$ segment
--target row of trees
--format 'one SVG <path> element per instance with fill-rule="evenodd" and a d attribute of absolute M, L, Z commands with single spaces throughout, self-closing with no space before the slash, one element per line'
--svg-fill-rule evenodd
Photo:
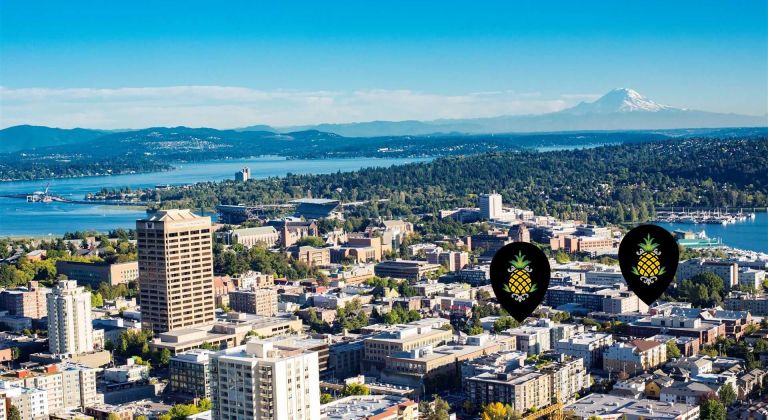
<path fill-rule="evenodd" d="M 477 206 L 476 192 L 498 190 L 507 201 L 540 214 L 547 214 L 557 217 L 586 218 L 595 223 L 635 223 L 653 217 L 656 206 L 691 206 L 708 207 L 741 206 L 768 206 L 768 186 L 763 180 L 768 178 L 768 143 L 761 137 L 752 139 L 693 139 L 600 147 L 591 149 L 539 153 L 533 152 L 493 153 L 464 157 L 441 158 L 431 162 L 323 175 L 293 175 L 250 183 L 202 183 L 189 188 L 168 190 L 160 193 L 165 206 L 200 207 L 210 208 L 215 205 L 246 202 L 279 203 L 305 194 L 308 188 L 313 196 L 333 198 L 348 201 L 389 199 L 389 202 L 378 202 L 376 212 L 383 215 L 436 214 L 439 209 Z"/>

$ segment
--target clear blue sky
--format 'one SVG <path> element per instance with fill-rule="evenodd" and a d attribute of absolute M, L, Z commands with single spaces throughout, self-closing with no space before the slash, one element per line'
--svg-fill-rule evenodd
<path fill-rule="evenodd" d="M 714 111 L 759 114 L 768 113 L 768 1 L 500 1 L 496 2 L 406 1 L 366 2 L 253 1 L 231 2 L 3 1 L 0 10 L 0 83 L 6 115 L 2 125 L 35 117 L 44 102 L 54 104 L 44 112 L 62 115 L 42 122 L 66 121 L 74 111 L 72 101 L 81 101 L 83 113 L 91 113 L 95 125 L 131 124 L 130 114 L 108 121 L 93 106 L 137 103 L 136 114 L 170 106 L 192 106 L 201 116 L 214 107 L 219 111 L 231 106 L 235 126 L 243 120 L 276 124 L 314 122 L 317 118 L 340 121 L 396 117 L 403 91 L 414 108 L 439 107 L 444 97 L 448 111 L 434 110 L 434 117 L 485 115 L 496 113 L 536 113 L 566 106 L 617 87 L 631 87 L 654 100 L 669 105 Z M 293 119 L 285 113 L 297 99 L 273 98 L 274 92 L 290 92 L 304 103 L 322 103 L 334 111 L 309 109 Z M 235 92 L 144 90 L 150 98 L 121 88 L 165 88 L 181 86 L 206 86 L 246 88 Z M 361 105 L 360 101 L 391 100 L 391 94 L 398 98 L 378 115 L 374 105 Z M 241 104 L 254 102 L 260 94 L 257 115 L 247 115 Z M 418 118 L 430 117 L 430 113 L 413 111 Z M 484 92 L 495 98 L 477 101 Z M 168 95 L 179 95 L 177 102 L 169 102 Z M 41 97 L 37 106 L 27 96 Z M 80 115 L 85 125 L 89 115 Z"/>

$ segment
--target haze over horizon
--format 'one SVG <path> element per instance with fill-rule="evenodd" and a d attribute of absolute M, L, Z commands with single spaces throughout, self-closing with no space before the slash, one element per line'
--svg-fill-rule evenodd
<path fill-rule="evenodd" d="M 593 101 L 615 88 L 631 88 L 661 105 L 705 111 L 762 116 L 768 114 L 768 52 L 764 46 L 768 33 L 768 6 L 763 1 L 738 4 L 715 2 L 645 2 L 638 4 L 572 3 L 558 0 L 543 4 L 490 3 L 470 10 L 458 2 L 425 3 L 395 2 L 378 9 L 351 2 L 318 5 L 310 2 L 295 2 L 288 5 L 239 3 L 226 10 L 204 2 L 181 9 L 172 5 L 138 2 L 128 11 L 111 4 L 61 4 L 43 1 L 32 4 L 8 3 L 0 15 L 0 128 L 21 124 L 110 129 L 174 126 L 233 128 L 261 124 L 286 126 L 374 121 L 457 119 L 550 113 Z"/>

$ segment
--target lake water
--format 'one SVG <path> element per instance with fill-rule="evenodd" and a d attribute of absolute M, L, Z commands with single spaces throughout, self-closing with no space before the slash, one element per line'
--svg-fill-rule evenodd
<path fill-rule="evenodd" d="M 426 158 L 381 159 L 377 158 L 305 160 L 288 160 L 278 157 L 262 157 L 257 158 L 178 164 L 175 170 L 167 172 L 57 179 L 50 180 L 49 193 L 67 198 L 82 199 L 86 193 L 96 192 L 102 188 L 130 187 L 134 188 L 151 187 L 160 184 L 182 185 L 205 181 L 217 181 L 234 178 L 235 172 L 246 166 L 250 168 L 252 178 L 264 178 L 272 176 L 284 176 L 288 173 L 301 174 L 316 174 L 351 171 L 367 167 L 381 167 L 430 160 Z M 28 203 L 21 199 L 6 198 L 0 197 L 0 236 L 35 236 L 58 235 L 68 231 L 83 230 L 107 231 L 119 227 L 134 228 L 136 219 L 146 216 L 144 208 L 88 204 L 48 203 Z M 0 195 L 15 194 L 27 194 L 45 189 L 48 180 L 0 182 Z"/>
<path fill-rule="evenodd" d="M 762 212 L 758 212 L 755 219 L 749 219 L 745 221 L 727 225 L 709 224 L 658 223 L 658 225 L 670 231 L 677 230 L 693 231 L 696 232 L 705 231 L 708 237 L 713 238 L 721 238 L 724 244 L 736 248 L 768 253 L 768 213 Z"/>

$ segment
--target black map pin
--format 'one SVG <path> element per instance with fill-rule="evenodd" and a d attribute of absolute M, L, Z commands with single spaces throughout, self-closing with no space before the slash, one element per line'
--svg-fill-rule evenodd
<path fill-rule="evenodd" d="M 509 314 L 520 322 L 530 315 L 542 301 L 549 286 L 550 274 L 550 266 L 546 255 L 535 245 L 525 242 L 513 242 L 499 249 L 494 256 L 490 268 L 490 275 L 493 289 L 499 303 Z"/>
<path fill-rule="evenodd" d="M 619 260 L 622 273 L 629 287 L 643 302 L 650 305 L 666 291 L 675 276 L 679 258 L 678 244 L 672 235 L 664 229 L 655 225 L 639 225 L 625 235 L 619 247 Z"/>

